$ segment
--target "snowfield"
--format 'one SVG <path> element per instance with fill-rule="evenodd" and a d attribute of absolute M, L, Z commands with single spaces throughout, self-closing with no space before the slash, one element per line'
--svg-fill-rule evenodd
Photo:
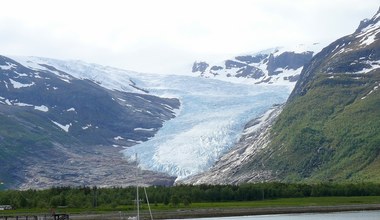
<path fill-rule="evenodd" d="M 92 64 L 79 61 L 63 61 L 51 59 L 31 57 L 13 57 L 24 65 L 36 69 L 46 69 L 41 64 L 47 64 L 81 79 L 88 79 L 106 88 L 128 92 L 143 93 L 147 91 L 152 95 L 171 98 L 179 98 L 182 107 L 176 112 L 176 117 L 164 123 L 163 127 L 148 141 L 141 143 L 137 142 L 134 146 L 122 150 L 125 156 L 132 159 L 137 152 L 141 167 L 147 169 L 169 173 L 179 179 L 204 171 L 211 167 L 218 158 L 228 151 L 238 140 L 246 123 L 250 120 L 259 116 L 264 113 L 274 105 L 285 102 L 295 83 L 278 85 L 274 84 L 268 85 L 258 85 L 253 82 L 236 83 L 198 77 L 169 75 L 145 74 Z M 55 124 L 66 131 L 70 128 L 70 125 Z M 90 125 L 82 129 L 87 129 Z M 143 128 L 135 128 L 138 130 Z"/>

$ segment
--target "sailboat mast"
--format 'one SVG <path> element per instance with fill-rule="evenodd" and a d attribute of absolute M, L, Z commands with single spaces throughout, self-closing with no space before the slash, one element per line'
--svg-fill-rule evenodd
<path fill-rule="evenodd" d="M 146 198 L 147 204 L 148 206 L 151 219 L 152 220 L 153 220 L 153 216 L 151 210 L 148 197 L 147 194 L 146 189 L 144 186 L 144 190 Z"/>
<path fill-rule="evenodd" d="M 139 205 L 139 189 L 137 184 L 136 188 L 137 188 L 136 192 L 137 191 L 136 199 L 137 211 L 137 220 L 141 219 L 140 218 Z"/>
<path fill-rule="evenodd" d="M 138 170 L 139 172 L 138 163 L 138 159 L 137 152 L 135 156 L 136 158 L 136 199 L 137 215 L 137 220 L 140 220 L 139 204 L 139 184 L 138 177 L 139 175 Z"/>

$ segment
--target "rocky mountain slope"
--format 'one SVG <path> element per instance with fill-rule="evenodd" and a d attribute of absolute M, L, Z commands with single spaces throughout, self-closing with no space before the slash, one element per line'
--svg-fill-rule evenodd
<path fill-rule="evenodd" d="M 179 108 L 179 100 L 153 96 L 148 94 L 107 89 L 90 80 L 79 79 L 50 65 L 34 63 L 30 66 L 25 66 L 11 58 L 0 56 L 0 148 L 0 180 L 5 183 L 5 187 L 21 187 L 23 183 L 27 187 L 45 187 L 51 185 L 63 185 L 71 183 L 97 183 L 97 180 L 106 177 L 112 182 L 121 184 L 120 177 L 126 170 L 101 171 L 106 167 L 110 168 L 116 166 L 126 167 L 121 160 L 122 155 L 116 151 L 150 139 L 162 127 L 163 122 L 174 117 L 174 110 Z M 169 184 L 173 179 L 167 176 L 155 174 L 159 183 L 161 180 Z M 102 169 L 88 161 L 91 157 L 106 165 Z M 110 158 L 120 158 L 117 160 L 110 160 Z M 131 91 L 134 83 L 131 81 Z"/>
<path fill-rule="evenodd" d="M 332 43 L 315 56 L 304 68 L 294 89 L 283 109 L 273 110 L 267 113 L 266 120 L 262 119 L 247 125 L 247 129 L 237 146 L 217 163 L 210 171 L 187 180 L 186 183 L 233 183 L 265 181 L 269 180 L 317 182 L 332 181 L 342 182 L 347 181 L 359 182 L 366 181 L 380 182 L 380 176 L 378 171 L 380 167 L 380 72 L 380 9 L 375 16 L 361 22 L 359 28 L 352 34 L 339 39 Z M 260 128 L 250 129 L 254 125 L 261 121 L 268 121 Z M 265 133 L 256 132 L 260 129 Z M 277 115 L 276 120 L 272 117 Z"/>
<path fill-rule="evenodd" d="M 146 169 L 141 179 L 147 184 L 172 184 L 176 176 L 180 178 L 206 170 L 235 143 L 246 122 L 264 112 L 274 104 L 283 103 L 291 92 L 289 86 L 241 84 L 197 77 L 168 75 L 146 74 L 72 60 L 66 61 L 34 57 L 5 57 L 1 63 L 3 94 L 0 104 L 4 121 L 1 134 L 5 141 L 0 144 L 3 165 L 0 180 L 4 181 L 6 187 L 27 188 L 39 188 L 57 185 L 95 185 L 100 186 L 127 185 L 136 183 L 134 159 L 135 153 L 139 154 L 140 167 Z M 177 111 L 180 99 L 181 105 Z"/>
<path fill-rule="evenodd" d="M 318 52 L 323 46 L 318 43 L 311 45 L 299 45 L 292 47 L 279 47 L 270 49 L 253 54 L 241 55 L 235 57 L 224 61 L 220 63 L 210 64 L 204 61 L 193 62 L 192 73 L 202 77 L 219 79 L 223 80 L 244 79 L 248 79 L 252 82 L 258 84 L 295 84 L 304 65 L 305 64 L 310 61 L 314 54 Z"/>

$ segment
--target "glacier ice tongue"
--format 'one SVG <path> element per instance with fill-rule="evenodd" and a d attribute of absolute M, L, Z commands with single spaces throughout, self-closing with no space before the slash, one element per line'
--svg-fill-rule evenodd
<path fill-rule="evenodd" d="M 125 155 L 132 158 L 137 153 L 140 159 L 140 164 L 143 168 L 168 173 L 181 179 L 206 170 L 212 166 L 218 158 L 237 142 L 245 123 L 268 110 L 273 104 L 282 103 L 286 100 L 290 92 L 289 87 L 283 86 L 237 84 L 214 80 L 190 77 L 168 76 L 164 78 L 152 80 L 143 80 L 145 83 L 144 88 L 148 88 L 155 95 L 175 97 L 181 99 L 181 109 L 176 118 L 167 121 L 154 137 L 148 141 L 123 150 Z"/>

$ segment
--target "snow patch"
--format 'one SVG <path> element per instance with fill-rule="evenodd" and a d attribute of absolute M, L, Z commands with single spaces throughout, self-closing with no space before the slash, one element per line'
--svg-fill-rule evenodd
<path fill-rule="evenodd" d="M 133 142 L 137 144 L 139 144 L 143 143 L 143 141 L 135 140 L 131 139 L 127 139 L 128 142 Z"/>
<path fill-rule="evenodd" d="M 380 21 L 376 22 L 378 23 L 372 24 L 361 30 L 360 34 L 357 35 L 356 38 L 362 37 L 371 32 L 372 32 L 378 28 L 379 28 L 380 24 Z"/>
<path fill-rule="evenodd" d="M 59 123 L 52 120 L 50 121 L 52 122 L 57 126 L 66 132 L 69 132 L 69 128 L 73 125 L 71 123 L 69 124 L 63 125 Z"/>
<path fill-rule="evenodd" d="M 134 128 L 134 131 L 154 131 L 157 129 L 153 128 Z"/>
<path fill-rule="evenodd" d="M 114 140 L 123 140 L 124 138 L 120 136 L 116 136 L 118 137 L 114 137 Z"/>
<path fill-rule="evenodd" d="M 6 104 L 11 106 L 12 104 L 10 100 L 6 99 L 5 102 Z"/>
<path fill-rule="evenodd" d="M 87 125 L 82 127 L 83 130 L 87 130 L 89 128 L 93 126 L 91 124 L 87 124 Z"/>
<path fill-rule="evenodd" d="M 49 110 L 49 108 L 47 106 L 43 105 L 39 106 L 34 106 L 34 109 L 40 111 L 44 112 L 48 112 Z"/>
<path fill-rule="evenodd" d="M 376 69 L 380 68 L 380 60 L 378 61 L 365 61 L 365 64 L 369 64 L 371 66 L 370 68 L 366 68 L 362 70 L 357 72 L 357 73 L 361 74 L 365 74 L 370 72 Z"/>
<path fill-rule="evenodd" d="M 13 87 L 13 88 L 17 89 L 26 87 L 30 87 L 34 85 L 36 84 L 33 82 L 30 84 L 23 84 L 19 82 L 15 81 L 11 79 L 9 79 Z"/>
<path fill-rule="evenodd" d="M 374 87 L 368 94 L 367 93 L 364 97 L 360 98 L 363 100 L 366 99 L 369 95 L 378 90 L 380 86 L 380 84 L 375 86 Z"/>
<path fill-rule="evenodd" d="M 380 33 L 380 29 L 378 29 L 376 30 L 371 32 L 364 36 L 363 37 L 360 42 L 361 42 L 360 46 L 367 46 L 375 42 L 376 35 L 379 33 Z"/>
<path fill-rule="evenodd" d="M 33 105 L 25 103 L 13 103 L 13 105 L 18 106 L 25 107 L 29 107 L 33 106 Z"/>
<path fill-rule="evenodd" d="M 59 78 L 63 81 L 69 83 L 70 83 L 72 82 L 68 79 L 64 78 Z"/>
<path fill-rule="evenodd" d="M 9 70 L 16 67 L 16 65 L 12 63 L 7 62 L 5 63 L 9 65 L 0 65 L 0 69 L 5 70 Z"/>
<path fill-rule="evenodd" d="M 27 77 L 28 75 L 29 74 L 23 73 L 18 73 L 17 71 L 13 71 L 19 76 L 17 77 Z"/>

